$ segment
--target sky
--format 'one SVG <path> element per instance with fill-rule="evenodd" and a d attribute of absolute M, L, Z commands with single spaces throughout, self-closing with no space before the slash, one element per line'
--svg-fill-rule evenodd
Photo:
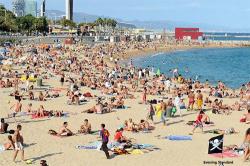
<path fill-rule="evenodd" d="M 179 21 L 197 23 L 202 23 L 210 25 L 218 25 L 233 28 L 250 28 L 250 0 L 74 0 L 74 12 L 82 12 L 95 15 L 106 16 L 123 19 L 128 21 L 131 20 L 151 21 L 162 20 Z M 47 0 L 47 9 L 51 9 L 64 11 L 65 7 L 65 0 Z M 0 0 L 0 3 L 3 3 L 7 8 L 11 9 L 11 0 Z M 41 0 L 38 0 L 39 7 Z"/>

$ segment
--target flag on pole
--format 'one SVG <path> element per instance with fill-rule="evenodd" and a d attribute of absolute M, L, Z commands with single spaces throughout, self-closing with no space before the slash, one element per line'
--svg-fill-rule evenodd
<path fill-rule="evenodd" d="M 208 154 L 221 153 L 223 153 L 223 143 L 224 135 L 221 135 L 214 137 L 209 140 Z"/>

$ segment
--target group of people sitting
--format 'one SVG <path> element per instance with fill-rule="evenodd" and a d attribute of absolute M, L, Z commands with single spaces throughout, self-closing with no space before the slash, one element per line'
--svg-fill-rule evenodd
<path fill-rule="evenodd" d="M 141 119 L 139 123 L 132 122 L 134 121 L 130 118 L 129 120 L 125 120 L 123 125 L 123 129 L 127 131 L 137 132 L 142 131 L 146 132 L 147 131 L 153 130 L 154 128 L 149 122 L 143 119 Z"/>
<path fill-rule="evenodd" d="M 60 136 L 58 137 L 72 136 L 76 134 L 72 132 L 68 127 L 68 122 L 64 122 L 62 127 L 59 130 L 59 132 L 57 132 L 54 130 L 49 130 L 49 134 L 51 135 Z M 90 134 L 92 133 L 91 124 L 88 120 L 89 119 L 85 119 L 83 123 L 80 127 L 80 128 L 77 133 L 80 134 Z"/>

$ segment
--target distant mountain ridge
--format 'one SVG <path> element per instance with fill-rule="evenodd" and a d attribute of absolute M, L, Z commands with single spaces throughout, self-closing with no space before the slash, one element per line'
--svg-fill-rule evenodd
<path fill-rule="evenodd" d="M 152 21 L 148 21 L 134 20 L 130 21 L 124 20 L 117 18 L 113 18 L 115 19 L 119 22 L 118 25 L 123 27 L 134 28 L 142 28 L 156 30 L 161 30 L 161 32 L 164 28 L 168 31 L 172 31 L 177 27 L 197 27 L 201 29 L 201 31 L 210 32 L 250 32 L 250 28 L 243 28 L 239 29 L 235 28 L 229 28 L 225 26 L 220 26 L 212 25 L 201 23 L 184 22 L 180 21 L 160 20 Z M 105 17 L 101 16 L 89 14 L 82 12 L 75 12 L 74 15 L 74 21 L 79 23 L 80 22 L 91 22 L 95 21 L 98 17 Z M 55 19 L 55 18 L 60 19 L 57 17 L 61 17 L 66 14 L 65 13 L 61 11 L 55 10 L 49 10 L 45 12 L 47 17 Z M 104 16 L 106 17 L 108 17 L 108 16 Z"/>
<path fill-rule="evenodd" d="M 73 18 L 74 21 L 78 23 L 83 22 L 94 22 L 97 18 L 102 17 L 104 16 L 100 16 L 88 14 L 81 12 L 75 12 Z M 47 11 L 46 12 L 46 16 L 51 19 L 57 19 L 62 18 L 65 14 L 64 12 L 57 10 L 49 10 Z M 118 26 L 129 28 L 136 28 L 136 26 L 132 24 L 124 22 L 119 19 L 115 19 L 118 21 Z"/>

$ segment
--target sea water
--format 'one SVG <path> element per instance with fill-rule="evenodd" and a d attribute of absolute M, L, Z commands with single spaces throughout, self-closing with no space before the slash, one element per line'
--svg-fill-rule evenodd
<path fill-rule="evenodd" d="M 224 82 L 228 86 L 231 88 L 238 88 L 242 85 L 250 81 L 250 48 L 212 48 L 207 49 L 195 49 L 182 51 L 178 51 L 154 55 L 135 58 L 132 60 L 134 65 L 138 67 L 147 67 L 154 68 L 155 72 L 159 68 L 161 72 L 169 76 L 172 76 L 171 69 L 178 68 L 180 74 L 181 74 L 187 78 L 197 79 L 204 83 L 208 79 L 210 83 L 215 85 L 220 80 Z"/>

